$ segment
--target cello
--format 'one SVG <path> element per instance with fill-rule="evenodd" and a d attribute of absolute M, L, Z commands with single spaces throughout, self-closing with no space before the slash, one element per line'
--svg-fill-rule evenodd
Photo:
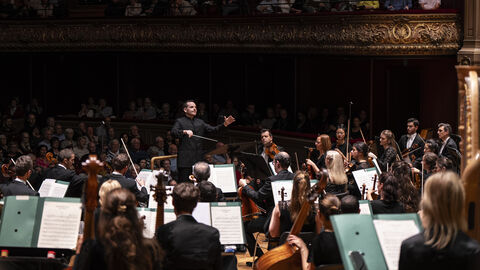
<path fill-rule="evenodd" d="M 292 246 L 285 242 L 285 243 L 269 251 L 259 258 L 254 268 L 258 270 L 289 269 L 301 269 L 301 257 L 298 248 Z M 308 196 L 308 200 L 304 202 L 290 232 L 291 235 L 297 235 L 300 233 L 304 223 L 310 211 L 312 205 L 319 195 L 323 193 L 327 183 L 328 173 L 322 170 L 319 174 L 319 181 L 311 189 L 310 195 Z"/>
<path fill-rule="evenodd" d="M 243 196 L 243 188 L 249 188 L 253 190 L 254 189 L 251 185 L 247 185 L 244 187 L 240 187 L 238 190 L 238 196 L 241 201 L 242 219 L 244 222 L 253 220 L 259 217 L 257 216 L 263 212 L 264 212 L 252 199 L 246 196 Z M 241 178 L 243 179 L 245 176 L 245 166 L 242 162 L 241 167 Z"/>
<path fill-rule="evenodd" d="M 154 192 L 153 196 L 155 200 L 157 203 L 156 218 L 155 223 L 155 231 L 162 225 L 164 224 L 164 202 L 165 204 L 167 198 L 166 189 L 164 185 L 164 181 L 168 181 L 168 174 L 164 170 L 160 170 L 159 174 L 155 177 L 157 177 L 157 184 L 154 186 L 150 186 L 150 190 Z"/>

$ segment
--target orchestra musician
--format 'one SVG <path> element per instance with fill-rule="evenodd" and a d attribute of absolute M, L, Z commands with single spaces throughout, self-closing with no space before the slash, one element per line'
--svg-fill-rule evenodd
<path fill-rule="evenodd" d="M 339 199 L 333 195 L 327 195 L 324 199 L 320 201 L 316 219 L 323 225 L 323 230 L 316 235 L 312 242 L 310 254 L 308 248 L 303 240 L 297 236 L 293 235 L 289 235 L 287 239 L 290 244 L 299 248 L 302 262 L 302 269 L 315 269 L 315 266 L 333 264 L 341 264 L 342 262 L 338 246 L 330 219 L 332 215 L 340 214 L 341 204 Z"/>
<path fill-rule="evenodd" d="M 283 151 L 284 151 L 283 147 L 279 146 L 273 142 L 273 135 L 269 129 L 263 129 L 260 131 L 261 139 L 261 143 L 258 148 L 258 153 L 264 158 L 267 163 L 273 161 L 274 157 L 278 152 Z"/>
<path fill-rule="evenodd" d="M 419 192 L 415 186 L 416 179 L 412 178 L 412 171 L 410 166 L 404 161 L 398 161 L 393 163 L 391 167 L 391 171 L 396 178 L 398 183 L 398 190 L 399 200 L 403 205 L 404 209 L 406 213 L 416 213 L 419 209 L 419 205 L 420 201 Z"/>
<path fill-rule="evenodd" d="M 366 169 L 370 167 L 369 163 L 368 162 L 368 145 L 363 142 L 358 142 L 354 144 L 351 151 L 351 155 L 355 162 L 353 165 L 354 166 L 352 169 L 353 171 L 361 169 Z"/>
<path fill-rule="evenodd" d="M 156 238 L 165 252 L 164 269 L 197 269 L 220 270 L 222 265 L 220 238 L 219 231 L 215 228 L 196 221 L 192 213 L 198 202 L 200 195 L 200 190 L 191 183 L 180 183 L 174 187 L 172 194 L 174 210 L 177 219 L 164 225 L 160 226 L 156 232 Z"/>
<path fill-rule="evenodd" d="M 428 152 L 434 153 L 438 158 L 438 149 L 439 151 L 438 145 L 435 140 L 431 139 L 430 139 L 426 141 L 424 147 L 424 155 Z M 422 163 L 420 160 L 416 159 L 415 160 L 412 165 L 415 168 L 419 170 L 421 170 Z"/>
<path fill-rule="evenodd" d="M 256 242 L 253 233 L 258 232 L 265 232 L 264 227 L 268 217 L 275 206 L 275 203 L 273 197 L 271 182 L 279 180 L 293 179 L 294 177 L 293 173 L 289 172 L 288 168 L 290 165 L 290 157 L 288 153 L 284 152 L 280 152 L 274 156 L 273 162 L 276 175 L 268 177 L 262 187 L 258 191 L 248 188 L 242 188 L 242 195 L 252 199 L 257 204 L 267 211 L 267 213 L 259 216 L 259 217 L 250 221 L 245 224 L 247 243 L 247 248 L 251 256 L 253 256 Z M 242 179 L 238 182 L 240 187 L 245 187 L 247 184 L 247 180 Z M 256 254 L 260 258 L 263 254 L 262 249 L 258 248 Z"/>
<path fill-rule="evenodd" d="M 309 159 L 306 159 L 306 163 L 311 166 L 314 170 L 315 174 L 319 175 L 318 174 L 321 170 L 326 168 L 325 160 L 327 151 L 328 151 L 332 148 L 331 145 L 331 141 L 329 136 L 325 134 L 322 134 L 316 138 L 315 144 L 316 148 L 319 151 L 319 155 L 317 161 L 315 162 Z"/>
<path fill-rule="evenodd" d="M 203 160 L 204 153 L 202 139 L 194 136 L 204 136 L 206 133 L 217 132 L 233 123 L 236 120 L 231 115 L 227 117 L 224 116 L 224 123 L 213 127 L 202 120 L 196 117 L 197 113 L 197 108 L 195 102 L 192 100 L 187 100 L 183 105 L 183 109 L 185 116 L 178 118 L 175 122 L 171 130 L 171 134 L 180 140 L 179 145 L 177 161 L 178 174 L 178 182 L 185 182 L 189 181 L 189 177 L 192 173 L 192 166 L 197 162 Z"/>
<path fill-rule="evenodd" d="M 162 269 L 161 264 L 163 253 L 155 240 L 143 238 L 143 230 L 144 226 L 143 219 L 139 218 L 136 206 L 136 198 L 132 193 L 125 189 L 121 188 L 111 190 L 102 202 L 98 224 L 98 234 L 95 240 L 86 240 L 83 244 L 80 252 L 76 257 L 73 269 L 77 270 L 88 269 L 129 269 L 148 270 L 152 269 L 157 270 Z"/>
<path fill-rule="evenodd" d="M 15 166 L 16 178 L 8 182 L 1 186 L 1 190 L 4 196 L 26 195 L 33 196 L 39 196 L 38 192 L 32 189 L 28 182 L 28 180 L 32 173 L 33 169 L 33 162 L 29 155 L 24 155 L 17 158 Z"/>
<path fill-rule="evenodd" d="M 398 190 L 399 186 L 398 179 L 392 174 L 394 173 L 386 172 L 380 175 L 379 180 L 378 187 L 378 191 L 380 196 L 380 200 L 373 200 L 372 193 L 376 190 L 369 189 L 367 193 L 367 198 L 371 203 L 372 210 L 373 214 L 382 214 L 403 213 L 405 212 L 403 204 L 399 202 Z"/>
<path fill-rule="evenodd" d="M 325 162 L 328 173 L 328 182 L 325 191 L 326 193 L 337 194 L 342 194 L 347 192 L 347 184 L 348 180 L 347 176 L 345 172 L 344 163 L 343 157 L 336 151 L 327 151 L 326 156 Z"/>
<path fill-rule="evenodd" d="M 386 171 L 396 160 L 398 156 L 397 151 L 395 148 L 395 141 L 394 134 L 389 130 L 384 130 L 381 132 L 380 139 L 380 144 L 383 148 L 383 152 L 379 158 L 377 158 L 377 161 L 382 171 Z"/>
<path fill-rule="evenodd" d="M 59 163 L 52 168 L 48 169 L 45 176 L 45 179 L 54 179 L 69 182 L 69 186 L 65 195 L 65 197 L 81 197 L 83 190 L 83 186 L 86 180 L 86 176 L 77 175 L 75 172 L 74 161 L 75 163 L 75 155 L 72 150 L 67 148 L 60 151 L 58 158 Z"/>
<path fill-rule="evenodd" d="M 201 161 L 196 163 L 195 164 L 193 168 L 193 174 L 195 181 L 196 179 L 197 184 L 201 184 L 203 182 L 208 182 L 209 177 L 210 179 L 210 174 L 211 174 L 209 165 L 205 162 Z M 221 202 L 225 201 L 225 198 L 223 193 L 221 189 L 216 187 L 215 186 L 216 192 L 216 199 L 215 201 Z"/>
<path fill-rule="evenodd" d="M 398 142 L 399 148 L 402 153 L 407 152 L 412 152 L 407 156 L 403 159 L 410 163 L 413 161 L 410 157 L 412 154 L 415 158 L 415 160 L 420 159 L 423 155 L 423 148 L 425 144 L 424 140 L 420 136 L 417 132 L 419 125 L 419 121 L 414 118 L 409 118 L 407 121 L 407 134 L 401 136 Z"/>
<path fill-rule="evenodd" d="M 439 125 L 438 123 L 438 128 L 437 133 L 441 142 L 441 144 L 439 152 L 439 157 L 445 157 L 452 161 L 453 163 L 453 167 L 456 169 L 460 163 L 457 144 L 456 143 L 450 136 L 451 136 L 452 129 L 449 123 L 441 123 Z"/>
<path fill-rule="evenodd" d="M 127 189 L 131 191 L 135 196 L 138 202 L 144 203 L 148 203 L 149 196 L 145 186 L 144 180 L 140 179 L 139 178 L 138 183 L 141 189 L 138 188 L 135 180 L 130 178 L 125 177 L 125 173 L 127 172 L 130 163 L 127 154 L 122 153 L 115 156 L 113 160 L 112 165 L 114 171 L 109 175 L 104 176 L 100 181 L 100 186 L 106 181 L 110 179 L 116 180 L 120 183 L 122 187 Z"/>
<path fill-rule="evenodd" d="M 347 145 L 345 137 L 345 129 L 344 125 L 341 125 L 337 127 L 336 134 L 336 139 L 335 143 L 332 144 L 332 148 L 330 149 L 339 149 L 345 157 L 347 154 L 350 150 L 351 144 L 348 150 L 347 149 Z"/>
<path fill-rule="evenodd" d="M 273 211 L 269 226 L 269 233 L 272 238 L 280 237 L 283 232 L 290 231 L 299 213 L 302 204 L 308 200 L 308 193 L 310 189 L 310 182 L 309 175 L 303 171 L 297 171 L 294 176 L 292 190 L 290 200 L 283 204 L 277 202 Z M 301 231 L 314 232 L 315 230 L 315 212 L 313 206 L 310 213 Z"/>
<path fill-rule="evenodd" d="M 422 211 L 420 215 L 424 230 L 402 242 L 399 263 L 399 270 L 434 269 L 466 269 L 471 270 L 480 268 L 480 244 L 465 233 L 467 229 L 466 219 L 464 215 L 465 211 L 465 194 L 463 183 L 455 173 L 451 172 L 433 174 L 426 183 L 424 195 L 421 205 Z"/>

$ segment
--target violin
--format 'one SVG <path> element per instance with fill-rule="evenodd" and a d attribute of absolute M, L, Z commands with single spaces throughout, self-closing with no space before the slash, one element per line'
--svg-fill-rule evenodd
<path fill-rule="evenodd" d="M 269 158 L 273 160 L 275 155 L 279 153 L 280 151 L 275 143 L 273 143 L 269 146 L 271 147 L 265 147 L 265 153 Z"/>
<path fill-rule="evenodd" d="M 401 153 L 403 159 L 407 157 L 410 157 L 414 154 L 410 155 L 413 151 L 417 150 L 420 146 L 417 144 L 413 144 L 410 148 L 404 149 Z"/>
<path fill-rule="evenodd" d="M 269 251 L 259 258 L 256 264 L 256 268 L 254 269 L 261 270 L 286 269 L 301 269 L 301 257 L 297 248 L 293 247 L 287 242 Z M 301 231 L 303 225 L 311 210 L 311 206 L 317 198 L 319 196 L 324 193 L 324 190 L 327 184 L 328 173 L 322 170 L 319 174 L 319 180 L 311 189 L 306 201 L 302 203 L 300 211 L 294 223 L 290 232 L 291 235 L 298 235 Z"/>

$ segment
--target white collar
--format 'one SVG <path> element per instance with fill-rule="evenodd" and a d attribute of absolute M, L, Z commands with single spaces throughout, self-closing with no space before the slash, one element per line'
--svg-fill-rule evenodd
<path fill-rule="evenodd" d="M 122 174 L 116 171 L 114 171 L 113 170 L 112 175 L 122 175 Z"/>
<path fill-rule="evenodd" d="M 67 170 L 67 169 L 63 164 L 59 163 L 58 164 L 59 166 Z"/>

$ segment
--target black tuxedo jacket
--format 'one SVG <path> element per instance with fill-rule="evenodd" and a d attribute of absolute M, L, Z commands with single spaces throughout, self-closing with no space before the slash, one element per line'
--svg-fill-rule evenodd
<path fill-rule="evenodd" d="M 458 159 L 452 154 L 452 151 L 458 150 L 457 146 L 455 142 L 452 138 L 448 138 L 446 144 L 441 153 L 439 153 L 439 156 L 443 156 L 448 158 L 452 161 L 454 162 Z M 440 147 L 441 149 L 441 144 Z M 450 149 L 452 150 L 449 150 Z"/>
<path fill-rule="evenodd" d="M 33 190 L 25 183 L 21 183 L 17 181 L 13 180 L 1 186 L 1 189 L 4 196 L 26 195 L 33 196 L 39 196 L 39 193 L 34 190 Z"/>
<path fill-rule="evenodd" d="M 62 167 L 57 164 L 52 168 L 47 171 L 44 179 L 53 179 L 58 180 L 65 181 L 70 183 L 66 193 L 64 197 L 75 197 L 80 198 L 82 195 L 84 183 L 86 182 L 88 176 L 82 176 L 78 175 L 73 171 Z"/>
<path fill-rule="evenodd" d="M 271 176 L 267 178 L 264 184 L 258 191 L 248 188 L 243 188 L 242 193 L 246 196 L 254 200 L 259 206 L 263 206 L 265 210 L 269 212 L 274 208 L 275 204 L 273 197 L 271 182 L 279 180 L 292 180 L 295 175 L 287 170 L 281 170 L 277 175 Z"/>
<path fill-rule="evenodd" d="M 180 215 L 176 220 L 159 227 L 156 233 L 156 237 L 166 254 L 163 265 L 165 270 L 178 269 L 218 270 L 221 269 L 221 247 L 219 237 L 219 231 L 212 227 L 198 222 L 190 215 Z"/>
<path fill-rule="evenodd" d="M 144 188 L 143 186 L 141 190 L 138 190 L 135 180 L 130 178 L 126 178 L 125 176 L 117 174 L 111 174 L 103 177 L 100 182 L 100 186 L 102 184 L 106 181 L 112 179 L 118 181 L 122 187 L 123 188 L 130 190 L 135 196 L 137 201 L 139 202 L 148 203 L 149 197 L 148 193 L 145 187 Z"/>
<path fill-rule="evenodd" d="M 416 144 L 421 148 L 419 149 L 413 149 L 417 151 L 412 152 L 412 153 L 415 157 L 416 160 L 423 156 L 424 141 L 421 139 L 419 134 L 417 133 L 415 138 L 412 144 L 412 146 Z M 399 145 L 401 151 L 403 151 L 407 148 L 406 146 L 408 139 L 407 135 L 402 135 L 398 142 L 398 146 Z"/>

